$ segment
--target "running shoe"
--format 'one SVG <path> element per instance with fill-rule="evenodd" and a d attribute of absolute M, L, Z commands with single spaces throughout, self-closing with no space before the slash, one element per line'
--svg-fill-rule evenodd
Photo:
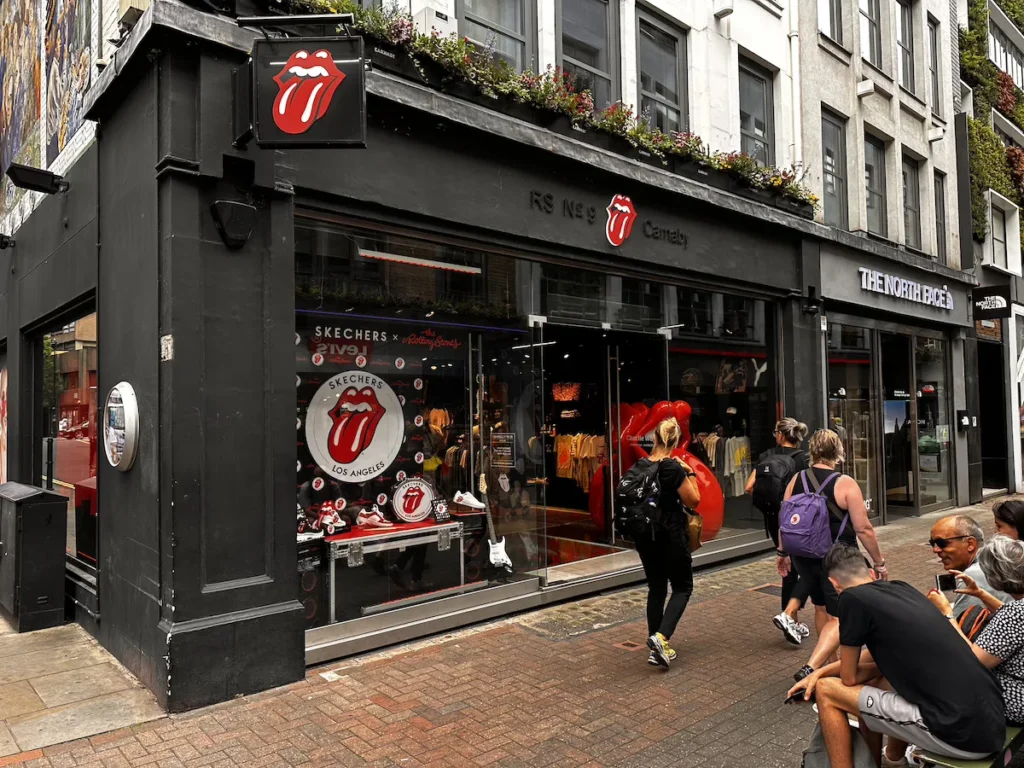
<path fill-rule="evenodd" d="M 660 666 L 660 663 L 654 651 L 651 651 L 648 658 L 648 664 L 654 666 Z M 667 648 L 667 655 L 670 662 L 675 660 L 677 656 L 675 649 Z"/>
<path fill-rule="evenodd" d="M 356 524 L 361 527 L 367 528 L 390 529 L 394 527 L 393 523 L 387 520 L 381 512 L 375 503 L 369 511 L 365 510 L 361 511 L 357 518 Z"/>
<path fill-rule="evenodd" d="M 810 630 L 807 625 L 801 622 L 795 622 L 794 624 L 796 629 L 804 639 L 810 636 Z"/>
<path fill-rule="evenodd" d="M 774 625 L 781 631 L 788 642 L 798 645 L 802 643 L 803 636 L 796 627 L 796 623 L 787 613 L 783 612 L 773 618 Z"/>
<path fill-rule="evenodd" d="M 484 509 L 484 504 L 477 499 L 475 497 L 472 493 L 467 491 L 468 492 L 456 492 L 453 502 L 457 504 L 475 509 Z"/>
<path fill-rule="evenodd" d="M 804 665 L 798 672 L 794 674 L 794 681 L 799 682 L 814 672 L 814 669 L 808 665 Z"/>
<path fill-rule="evenodd" d="M 669 668 L 671 659 L 669 655 L 670 649 L 666 639 L 659 633 L 655 633 L 648 638 L 647 645 L 655 659 L 656 663 L 662 667 Z"/>

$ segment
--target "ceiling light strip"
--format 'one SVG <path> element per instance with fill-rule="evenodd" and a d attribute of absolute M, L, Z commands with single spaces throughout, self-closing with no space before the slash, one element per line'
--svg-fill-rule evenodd
<path fill-rule="evenodd" d="M 392 262 L 409 265 L 476 275 L 482 274 L 482 268 L 437 261 L 368 250 L 360 250 L 360 255 L 366 258 Z"/>

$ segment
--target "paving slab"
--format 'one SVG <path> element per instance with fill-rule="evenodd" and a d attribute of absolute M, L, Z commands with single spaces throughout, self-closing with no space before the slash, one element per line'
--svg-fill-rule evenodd
<path fill-rule="evenodd" d="M 28 681 L 34 691 L 46 707 L 54 707 L 137 687 L 120 667 L 112 663 L 102 663 L 95 665 L 49 675 Z M 4 708 L 0 702 L 0 712 Z"/>
<path fill-rule="evenodd" d="M 77 624 L 69 624 L 64 626 L 18 634 L 8 634 L 0 636 L 0 659 L 6 659 L 10 657 L 40 651 L 50 651 L 75 645 L 94 643 L 93 639 Z"/>
<path fill-rule="evenodd" d="M 140 689 L 129 691 L 121 691 L 10 719 L 7 726 L 21 750 L 32 750 L 147 722 L 165 716 L 150 692 Z"/>
<path fill-rule="evenodd" d="M 21 751 L 21 750 L 8 729 L 6 725 L 0 722 L 0 758 L 15 754 Z M 4 764 L 0 761 L 0 765 Z"/>
<path fill-rule="evenodd" d="M 47 706 L 40 698 L 32 686 L 28 681 L 20 681 L 15 683 L 0 686 L 0 722 L 11 718 L 43 709 Z"/>
<path fill-rule="evenodd" d="M 41 677 L 60 672 L 108 662 L 111 657 L 93 641 L 45 650 L 37 650 L 29 653 L 19 654 L 10 659 L 0 656 L 0 684 L 4 684 Z"/>

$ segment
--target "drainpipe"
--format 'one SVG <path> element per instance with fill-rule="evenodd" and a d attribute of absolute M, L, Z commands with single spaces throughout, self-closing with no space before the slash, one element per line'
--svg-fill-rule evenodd
<path fill-rule="evenodd" d="M 791 90 L 791 117 L 793 160 L 794 165 L 801 166 L 803 161 L 802 148 L 802 108 L 800 76 L 799 2 L 795 0 L 788 2 L 790 58 Z"/>

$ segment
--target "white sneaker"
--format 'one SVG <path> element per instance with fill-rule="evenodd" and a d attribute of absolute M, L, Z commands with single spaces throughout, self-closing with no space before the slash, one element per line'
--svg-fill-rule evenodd
<path fill-rule="evenodd" d="M 485 505 L 474 497 L 475 496 L 470 492 L 456 492 L 453 502 L 457 504 L 475 509 L 484 509 Z"/>
<path fill-rule="evenodd" d="M 774 617 L 772 621 L 777 628 L 782 631 L 787 641 L 793 644 L 798 645 L 802 643 L 803 636 L 797 628 L 796 623 L 787 613 L 783 612 Z"/>
<path fill-rule="evenodd" d="M 802 637 L 807 638 L 810 634 L 810 630 L 807 625 L 801 622 L 795 622 L 795 627 Z"/>
<path fill-rule="evenodd" d="M 356 524 L 361 527 L 370 528 L 389 529 L 394 527 L 393 523 L 387 520 L 375 504 L 370 511 L 364 509 L 360 512 L 357 518 Z"/>

